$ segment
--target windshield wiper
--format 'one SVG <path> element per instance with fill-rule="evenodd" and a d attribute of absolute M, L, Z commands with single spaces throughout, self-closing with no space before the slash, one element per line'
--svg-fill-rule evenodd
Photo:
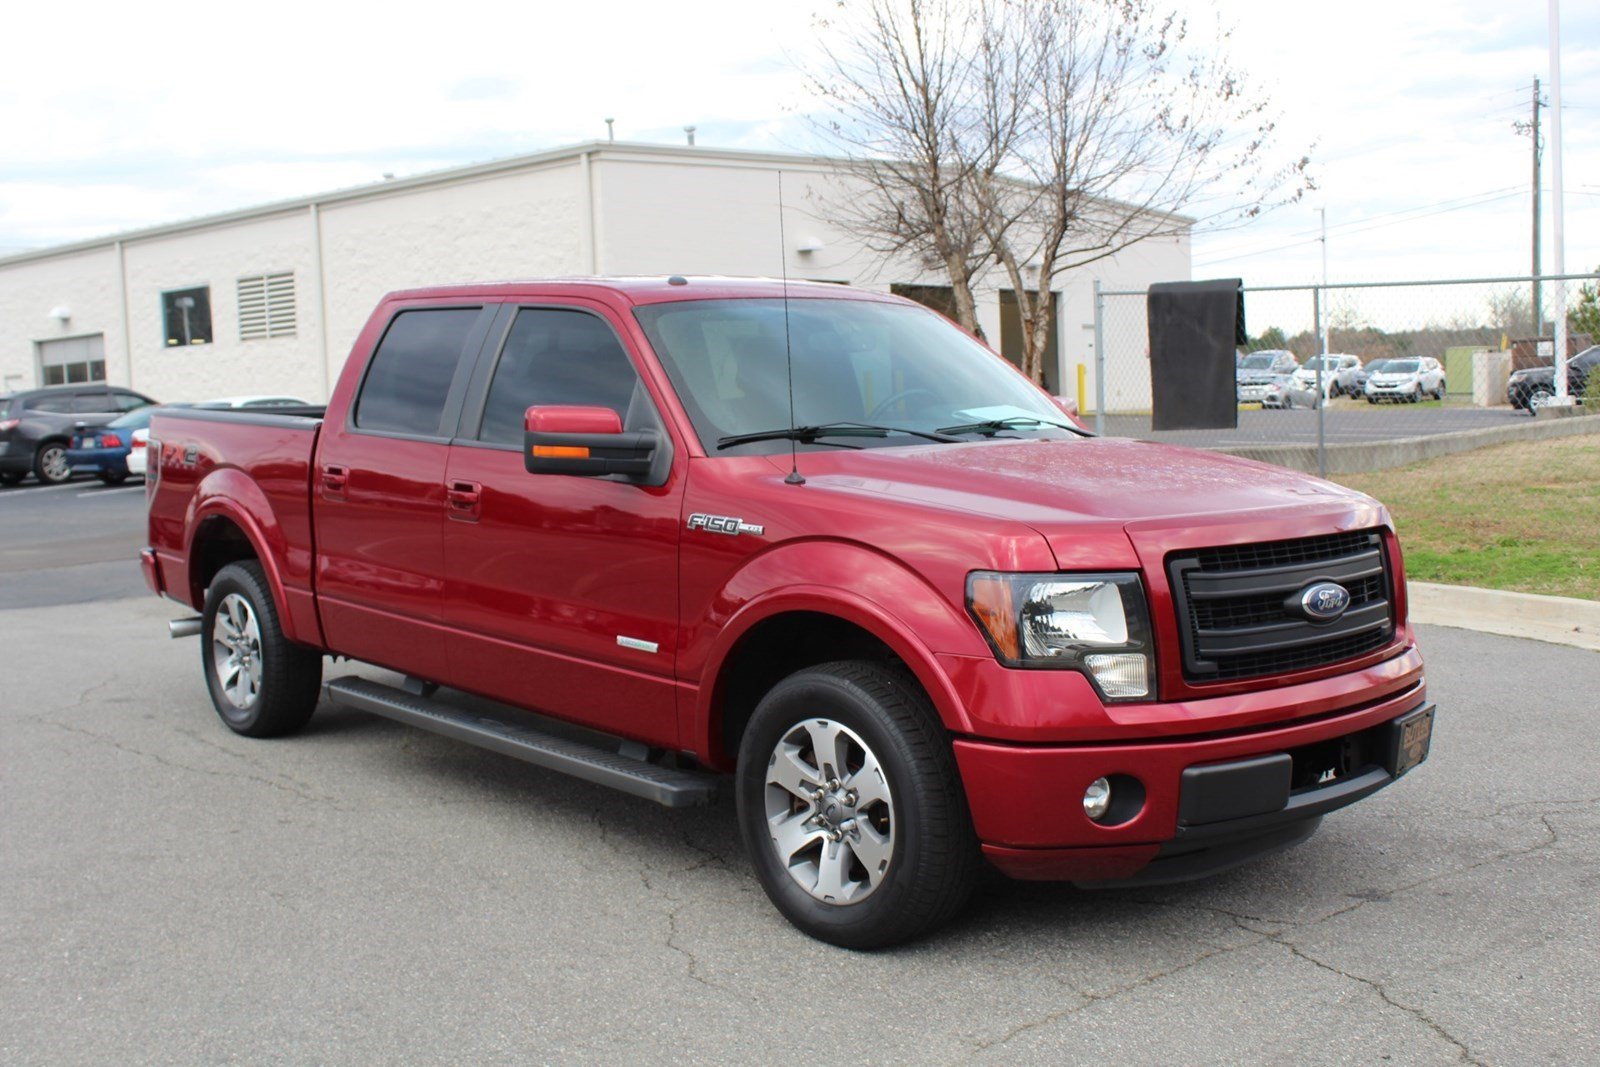
<path fill-rule="evenodd" d="M 939 428 L 938 432 L 942 434 L 984 433 L 991 436 L 1002 430 L 1034 426 L 1047 426 L 1067 430 L 1081 436 L 1090 436 L 1090 432 L 1076 426 L 1030 416 L 1013 416 L 1008 418 L 985 420 Z"/>
<path fill-rule="evenodd" d="M 793 440 L 804 443 L 813 443 L 826 436 L 883 438 L 893 434 L 902 434 L 944 443 L 959 443 L 959 439 L 942 431 L 930 432 L 898 427 L 852 422 L 833 422 L 825 424 L 788 427 L 720 437 L 717 444 L 719 450 L 747 443 L 771 440 Z"/>

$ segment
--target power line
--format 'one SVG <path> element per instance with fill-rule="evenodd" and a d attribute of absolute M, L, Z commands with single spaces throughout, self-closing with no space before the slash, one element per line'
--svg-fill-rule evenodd
<path fill-rule="evenodd" d="M 1462 196 L 1426 205 L 1399 209 L 1328 226 L 1329 230 L 1336 233 L 1351 231 L 1355 227 L 1365 227 L 1370 224 L 1420 212 L 1431 214 L 1442 208 L 1458 209 L 1450 205 L 1465 207 L 1477 206 L 1479 202 L 1488 202 L 1503 195 L 1521 191 L 1521 186 L 1512 186 Z M 1301 239 L 1264 248 L 1256 248 L 1252 245 L 1238 245 L 1217 250 L 1210 261 L 1224 261 L 1213 257 L 1220 254 L 1226 259 L 1289 247 L 1306 242 Z M 1319 239 L 1322 230 L 1318 229 L 1291 232 L 1287 236 L 1296 238 Z"/>
<path fill-rule="evenodd" d="M 1347 224 L 1342 230 L 1342 237 L 1408 223 L 1436 216 L 1479 207 L 1522 194 L 1522 189 L 1512 189 L 1472 202 L 1425 211 L 1407 218 L 1387 218 L 1383 216 L 1374 216 L 1361 221 L 1372 224 L 1357 226 Z M 1224 256 L 1208 257 L 1193 263 L 1195 267 L 1208 266 L 1315 243 L 1321 238 L 1314 236 L 1278 245 Z"/>

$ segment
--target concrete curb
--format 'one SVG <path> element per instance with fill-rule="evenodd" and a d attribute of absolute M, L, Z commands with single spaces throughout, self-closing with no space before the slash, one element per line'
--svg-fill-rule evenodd
<path fill-rule="evenodd" d="M 1437 457 L 1515 441 L 1538 440 L 1600 432 L 1600 415 L 1579 415 L 1557 418 L 1531 418 L 1521 425 L 1503 426 L 1368 443 L 1340 443 L 1327 445 L 1327 474 L 1357 473 L 1400 467 Z M 1316 445 L 1250 446 L 1216 448 L 1211 450 L 1316 474 L 1318 469 Z"/>
<path fill-rule="evenodd" d="M 1600 601 L 1412 581 L 1407 584 L 1410 620 L 1416 624 L 1449 626 L 1502 635 L 1527 638 L 1600 652 Z"/>

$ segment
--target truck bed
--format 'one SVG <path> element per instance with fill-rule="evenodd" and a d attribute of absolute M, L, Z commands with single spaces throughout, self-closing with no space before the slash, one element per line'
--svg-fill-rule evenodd
<path fill-rule="evenodd" d="M 233 524 L 245 544 L 253 543 L 264 567 L 274 569 L 284 595 L 284 629 L 306 643 L 317 644 L 321 638 L 313 598 L 314 540 L 311 515 L 312 467 L 324 408 L 310 406 L 272 409 L 164 409 L 155 415 L 151 426 L 149 540 L 162 593 L 199 610 L 209 575 L 229 561 L 224 552 L 192 558 L 189 549 L 197 531 L 206 524 Z"/>

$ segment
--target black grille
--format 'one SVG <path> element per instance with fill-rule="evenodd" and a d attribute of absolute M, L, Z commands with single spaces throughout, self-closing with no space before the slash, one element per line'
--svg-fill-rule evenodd
<path fill-rule="evenodd" d="M 1254 544 L 1224 546 L 1192 550 L 1183 554 L 1195 560 L 1201 570 L 1212 571 L 1254 569 L 1340 558 L 1368 550 L 1379 543 L 1377 533 L 1373 531 L 1358 531 L 1328 535 Z"/>
<path fill-rule="evenodd" d="M 1358 657 L 1386 645 L 1394 631 L 1389 578 L 1380 534 L 1376 531 L 1361 531 L 1246 545 L 1212 547 L 1177 552 L 1168 557 L 1168 568 L 1182 636 L 1184 676 L 1192 681 L 1236 680 L 1308 669 Z M 1342 615 L 1332 622 L 1313 621 L 1296 608 L 1297 593 L 1320 579 L 1337 582 L 1350 592 L 1350 603 Z"/>

